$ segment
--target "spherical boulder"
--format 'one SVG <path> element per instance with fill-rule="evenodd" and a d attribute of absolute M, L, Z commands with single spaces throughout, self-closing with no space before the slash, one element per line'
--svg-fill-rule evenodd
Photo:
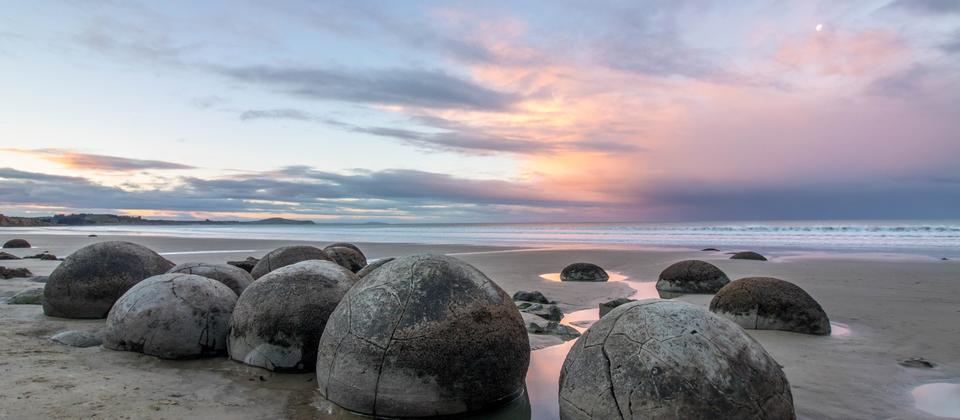
<path fill-rule="evenodd" d="M 417 255 L 398 258 L 369 274 L 350 290 L 331 315 L 321 339 L 316 369 L 319 391 L 329 400 L 350 410 L 375 416 L 392 417 L 415 417 L 457 414 L 506 403 L 523 394 L 525 376 L 530 358 L 529 341 L 522 318 L 509 296 L 495 283 L 474 267 L 453 257 L 433 255 Z"/>
<path fill-rule="evenodd" d="M 7 241 L 3 244 L 2 248 L 32 248 L 29 242 L 23 239 L 12 239 Z"/>
<path fill-rule="evenodd" d="M 103 345 L 108 349 L 137 352 L 166 359 L 186 359 L 217 356 L 225 352 L 230 319 L 237 297 L 229 287 L 215 280 L 197 275 L 173 273 L 153 276 L 133 286 L 119 299 L 108 314 L 103 336 Z"/>
<path fill-rule="evenodd" d="M 588 263 L 581 262 L 568 265 L 562 270 L 560 278 L 564 281 L 604 282 L 608 280 L 609 276 L 602 268 L 594 264 Z"/>
<path fill-rule="evenodd" d="M 673 264 L 662 272 L 656 284 L 656 289 L 661 292 L 677 293 L 704 294 L 715 293 L 730 281 L 726 274 L 717 267 L 707 262 L 698 260 L 685 260 Z"/>
<path fill-rule="evenodd" d="M 745 251 L 739 252 L 733 254 L 729 259 L 750 260 L 763 261 L 767 261 L 767 258 L 760 254 L 752 251 Z"/>
<path fill-rule="evenodd" d="M 735 280 L 724 287 L 714 296 L 710 304 L 710 311 L 731 320 L 746 329 L 771 330 L 779 330 L 818 335 L 828 335 L 832 332 L 829 318 L 818 302 L 802 289 L 794 284 L 783 280 L 767 277 L 752 277 Z"/>
<path fill-rule="evenodd" d="M 319 260 L 332 261 L 321 249 L 311 246 L 299 245 L 297 246 L 287 246 L 275 249 L 267 254 L 257 262 L 251 272 L 254 279 L 257 279 L 270 272 L 279 268 L 299 262 L 310 260 Z"/>
<path fill-rule="evenodd" d="M 357 272 L 367 265 L 366 257 L 362 253 L 351 248 L 337 246 L 339 247 L 328 247 L 323 249 L 323 252 L 334 262 L 355 273 Z"/>
<path fill-rule="evenodd" d="M 360 279 L 354 273 L 332 262 L 311 260 L 286 266 L 271 272 L 252 283 L 240 297 L 234 310 L 228 342 L 229 355 L 233 359 L 250 365 L 262 367 L 272 371 L 313 371 L 316 366 L 318 344 L 330 315 L 347 292 Z"/>
<path fill-rule="evenodd" d="M 560 417 L 566 419 L 651 418 L 707 419 L 796 419 L 790 387 L 780 366 L 759 344 L 735 324 L 694 305 L 680 301 L 654 299 L 628 303 L 617 307 L 590 327 L 574 345 L 564 361 L 560 375 Z"/>
<path fill-rule="evenodd" d="M 253 282 L 253 278 L 251 274 L 241 268 L 235 266 L 224 264 L 192 263 L 184 263 L 171 268 L 167 273 L 178 273 L 198 275 L 216 280 L 226 285 L 239 296 L 248 285 Z"/>
<path fill-rule="evenodd" d="M 364 278 L 370 273 L 384 265 L 395 259 L 394 257 L 387 257 L 374 260 L 355 273 L 361 278 Z"/>
<path fill-rule="evenodd" d="M 351 243 L 339 242 L 325 246 L 324 249 L 325 251 L 327 248 L 338 247 L 344 247 L 349 248 L 363 255 L 363 253 L 361 249 L 357 246 Z"/>
<path fill-rule="evenodd" d="M 164 273 L 175 265 L 146 247 L 128 242 L 110 241 L 92 244 L 78 250 L 66 258 L 50 275 L 44 290 L 43 311 L 48 316 L 67 318 L 104 318 L 119 297 L 134 285 L 149 277 Z"/>

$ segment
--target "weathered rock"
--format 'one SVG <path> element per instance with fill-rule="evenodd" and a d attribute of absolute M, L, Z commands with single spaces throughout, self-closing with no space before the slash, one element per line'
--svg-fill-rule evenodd
<path fill-rule="evenodd" d="M 0 252 L 0 260 L 17 260 L 21 259 L 21 258 L 9 253 L 5 252 Z"/>
<path fill-rule="evenodd" d="M 317 365 L 317 377 L 320 393 L 336 404 L 357 412 L 386 417 L 412 417 L 456 414 L 481 409 L 510 401 L 523 393 L 525 376 L 530 357 L 529 340 L 520 314 L 507 294 L 481 272 L 469 264 L 449 256 L 418 255 L 398 258 L 369 274 L 350 290 L 332 314 L 320 341 Z"/>
<path fill-rule="evenodd" d="M 820 305 L 804 290 L 790 282 L 770 277 L 751 277 L 739 279 L 727 285 L 716 294 L 710 304 L 710 311 L 733 321 L 745 329 L 756 329 L 779 330 L 818 335 L 830 335 L 831 327 L 828 317 Z"/>
<path fill-rule="evenodd" d="M 901 366 L 913 368 L 921 368 L 928 369 L 933 368 L 937 365 L 921 357 L 912 357 L 898 362 Z"/>
<path fill-rule="evenodd" d="M 395 259 L 394 257 L 388 257 L 375 260 L 369 263 L 357 272 L 358 277 L 363 278 L 375 270 Z"/>
<path fill-rule="evenodd" d="M 547 299 L 541 292 L 537 291 L 527 292 L 529 291 L 517 291 L 513 296 L 513 301 L 523 301 L 539 303 L 548 304 L 552 302 Z"/>
<path fill-rule="evenodd" d="M 626 298 L 619 298 L 603 303 L 599 303 L 599 316 L 602 317 L 611 311 L 615 308 L 624 304 L 636 301 L 637 300 Z"/>
<path fill-rule="evenodd" d="M 239 299 L 234 310 L 228 342 L 229 355 L 234 360 L 275 371 L 312 371 L 316 368 L 317 348 L 328 318 L 346 293 L 360 278 L 347 269 L 332 262 L 311 260 L 297 263 L 272 271 L 251 284 Z"/>
<path fill-rule="evenodd" d="M 227 264 L 240 268 L 250 273 L 256 265 L 260 260 L 256 258 L 252 257 L 248 257 L 244 260 L 240 261 L 228 261 Z"/>
<path fill-rule="evenodd" d="M 12 239 L 7 241 L 3 244 L 2 248 L 32 248 L 29 242 L 23 239 Z"/>
<path fill-rule="evenodd" d="M 562 281 L 574 281 L 597 282 L 603 282 L 608 280 L 609 276 L 603 269 L 595 264 L 581 262 L 579 263 L 574 263 L 567 266 L 562 270 L 560 277 Z"/>
<path fill-rule="evenodd" d="M 752 251 L 746 251 L 742 252 L 738 252 L 733 254 L 729 259 L 753 260 L 760 261 L 767 261 L 767 258 L 760 254 Z"/>
<path fill-rule="evenodd" d="M 41 304 L 43 293 L 43 287 L 38 286 L 22 290 L 11 297 L 7 302 L 9 304 L 24 304 L 37 305 Z"/>
<path fill-rule="evenodd" d="M 175 273 L 153 276 L 133 286 L 119 298 L 107 317 L 103 341 L 104 347 L 115 350 L 137 352 L 166 359 L 184 359 L 216 356 L 225 353 L 230 319 L 237 297 L 231 289 L 218 281 L 197 275 Z"/>
<path fill-rule="evenodd" d="M 365 256 L 360 252 L 352 248 L 337 246 L 324 248 L 323 251 L 332 261 L 346 268 L 352 272 L 356 273 L 367 265 Z"/>
<path fill-rule="evenodd" d="M 295 246 L 287 246 L 275 249 L 267 254 L 256 264 L 250 273 L 255 280 L 270 272 L 279 268 L 299 262 L 310 260 L 317 260 L 332 261 L 321 249 L 311 246 L 297 245 Z"/>
<path fill-rule="evenodd" d="M 88 237 L 91 238 L 95 238 L 99 236 L 95 234 L 94 234 L 89 234 Z"/>
<path fill-rule="evenodd" d="M 581 334 L 575 329 L 569 326 L 558 323 L 560 322 L 548 320 L 536 315 L 528 313 L 521 313 L 526 329 L 529 334 L 547 335 L 554 335 L 559 337 L 566 341 L 579 337 Z"/>
<path fill-rule="evenodd" d="M 560 376 L 560 417 L 566 419 L 655 418 L 708 419 L 796 419 L 789 382 L 777 362 L 753 339 L 733 323 L 686 302 L 667 300 L 644 300 L 621 305 L 595 323 L 573 346 L 566 358 Z"/>
<path fill-rule="evenodd" d="M 175 265 L 146 247 L 128 242 L 108 241 L 89 245 L 78 250 L 66 258 L 50 275 L 45 287 L 43 307 L 44 313 L 48 316 L 67 318 L 105 318 L 117 299 L 133 286 L 146 278 L 164 273 Z"/>
<path fill-rule="evenodd" d="M 26 256 L 22 258 L 27 259 L 35 259 L 51 261 L 58 260 L 58 259 L 55 255 L 51 254 L 48 252 L 42 252 L 44 253 L 37 254 L 30 256 Z"/>
<path fill-rule="evenodd" d="M 0 265 L 0 278 L 4 279 L 32 277 L 33 275 L 28 268 L 8 268 Z"/>
<path fill-rule="evenodd" d="M 704 252 L 711 251 L 719 251 L 719 249 L 715 248 L 705 248 L 700 251 L 706 251 Z"/>
<path fill-rule="evenodd" d="M 517 302 L 518 309 L 522 312 L 532 314 L 551 321 L 560 321 L 564 317 L 563 313 L 556 305 L 527 302 Z"/>
<path fill-rule="evenodd" d="M 226 285 L 239 296 L 247 286 L 253 282 L 252 276 L 241 268 L 230 265 L 222 264 L 194 263 L 183 263 L 171 268 L 167 273 L 178 273 L 198 275 L 216 280 Z"/>
<path fill-rule="evenodd" d="M 686 260 L 672 264 L 660 274 L 656 287 L 659 292 L 702 294 L 716 293 L 724 286 L 729 283 L 729 279 L 723 271 L 708 262 L 697 260 Z"/>
<path fill-rule="evenodd" d="M 324 247 L 324 251 L 328 248 L 337 247 L 344 247 L 349 248 L 355 251 L 356 251 L 362 255 L 364 255 L 361 249 L 357 246 L 351 243 L 337 242 L 338 243 L 333 243 Z"/>
<path fill-rule="evenodd" d="M 70 346 L 83 348 L 88 347 L 98 346 L 102 344 L 102 339 L 96 334 L 91 332 L 85 331 L 72 330 L 58 333 L 51 337 L 51 340 L 58 343 Z"/>

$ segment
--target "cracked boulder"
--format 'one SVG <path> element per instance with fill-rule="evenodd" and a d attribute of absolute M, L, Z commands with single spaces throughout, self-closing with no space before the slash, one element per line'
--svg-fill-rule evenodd
<path fill-rule="evenodd" d="M 564 362 L 560 376 L 560 417 L 564 419 L 621 419 L 644 418 L 699 419 L 796 419 L 790 386 L 780 366 L 760 345 L 735 324 L 688 302 L 667 300 L 644 300 L 620 305 L 598 321 L 573 345 Z"/>
<path fill-rule="evenodd" d="M 7 241 L 3 244 L 2 248 L 32 248 L 29 242 L 23 239 L 12 239 Z"/>
<path fill-rule="evenodd" d="M 707 262 L 698 260 L 685 260 L 673 264 L 661 273 L 655 287 L 665 297 L 669 297 L 673 294 L 707 294 L 716 293 L 730 281 L 726 274 L 717 267 Z M 663 292 L 667 292 L 665 296 Z"/>
<path fill-rule="evenodd" d="M 818 302 L 802 289 L 794 284 L 783 280 L 767 277 L 752 277 L 735 280 L 723 288 L 715 295 L 710 304 L 710 311 L 731 320 L 746 329 L 771 330 L 778 330 L 817 335 L 828 335 L 832 332 L 829 318 Z"/>
<path fill-rule="evenodd" d="M 510 296 L 479 270 L 459 259 L 438 255 L 416 255 L 396 259 L 369 274 L 350 290 L 331 316 L 320 341 L 316 371 L 319 390 L 328 400 L 353 411 L 380 417 L 415 417 L 457 414 L 509 403 L 523 394 L 525 377 L 530 357 L 529 341 L 523 321 Z"/>
<path fill-rule="evenodd" d="M 303 261 L 312 260 L 317 260 L 332 261 L 321 249 L 311 246 L 297 245 L 295 246 L 287 246 L 278 248 L 270 252 L 258 261 L 251 271 L 252 278 L 257 279 L 270 272 L 279 268 Z"/>
<path fill-rule="evenodd" d="M 609 275 L 600 267 L 594 264 L 582 262 L 567 265 L 562 271 L 560 277 L 562 281 L 602 282 L 608 281 Z"/>
<path fill-rule="evenodd" d="M 253 282 L 253 277 L 246 271 L 241 268 L 232 265 L 222 264 L 194 263 L 184 263 L 171 268 L 167 273 L 178 273 L 198 275 L 219 281 L 227 286 L 239 296 L 248 285 Z"/>
<path fill-rule="evenodd" d="M 89 245 L 78 250 L 66 258 L 50 275 L 44 290 L 43 312 L 48 316 L 67 318 L 105 318 L 118 298 L 136 284 L 149 277 L 164 273 L 175 265 L 146 247 L 128 242 L 110 241 Z"/>
<path fill-rule="evenodd" d="M 374 260 L 355 273 L 359 276 L 357 277 L 363 278 L 375 270 L 395 259 L 394 257 L 387 257 Z"/>
<path fill-rule="evenodd" d="M 225 352 L 230 319 L 237 297 L 231 289 L 218 281 L 197 275 L 174 273 L 151 277 L 133 286 L 118 300 L 107 316 L 103 337 L 103 346 L 113 350 L 137 352 L 165 359 L 187 359 L 218 356 Z"/>
<path fill-rule="evenodd" d="M 229 355 L 234 360 L 273 371 L 308 372 L 315 370 L 318 344 L 330 315 L 347 292 L 360 279 L 353 273 L 331 261 L 302 261 L 276 270 L 253 282 L 240 297 L 234 310 L 228 342 Z"/>
<path fill-rule="evenodd" d="M 356 273 L 368 264 L 362 252 L 345 246 L 330 246 L 323 249 L 323 251 L 331 260 L 349 270 L 352 272 Z"/>

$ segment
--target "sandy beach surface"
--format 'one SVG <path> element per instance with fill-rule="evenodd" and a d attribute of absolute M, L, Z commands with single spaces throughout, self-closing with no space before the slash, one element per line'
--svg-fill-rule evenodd
<path fill-rule="evenodd" d="M 834 335 L 823 337 L 771 331 L 749 331 L 783 367 L 791 385 L 799 418 L 890 418 L 905 419 L 935 418 L 915 408 L 914 388 L 928 383 L 960 383 L 960 262 L 921 257 L 892 257 L 833 255 L 774 256 L 769 262 L 730 260 L 725 253 L 677 250 L 532 249 L 458 245 L 360 244 L 369 258 L 430 252 L 455 255 L 478 267 L 510 294 L 520 290 L 538 290 L 557 302 L 566 313 L 593 308 L 599 303 L 635 293 L 627 282 L 587 283 L 563 283 L 542 279 L 541 274 L 558 272 L 568 263 L 587 260 L 636 282 L 652 282 L 671 263 L 685 259 L 704 259 L 718 265 L 732 279 L 748 276 L 773 276 L 798 284 L 819 301 L 834 323 Z M 48 337 L 63 330 L 98 330 L 104 320 L 69 320 L 44 317 L 39 305 L 0 305 L 0 374 L 5 385 L 0 388 L 0 418 L 309 418 L 329 416 L 335 410 L 317 398 L 313 374 L 277 374 L 220 358 L 188 361 L 167 361 L 135 353 L 110 351 L 98 347 L 76 348 L 53 343 Z M 20 235 L 35 245 L 33 249 L 3 250 L 21 256 L 47 251 L 61 257 L 93 241 L 126 240 L 146 245 L 175 262 L 222 262 L 260 255 L 291 241 L 218 239 L 139 236 Z M 58 261 L 18 260 L 0 262 L 5 267 L 27 267 L 36 275 L 50 274 Z M 28 287 L 42 285 L 24 279 L 0 280 L 0 301 Z M 555 413 L 537 406 L 549 400 L 541 386 L 535 391 L 531 385 L 530 396 L 534 418 L 551 418 Z M 562 357 L 554 367 L 538 367 L 527 379 L 550 383 L 548 376 L 559 370 Z M 903 367 L 898 361 L 918 356 L 935 363 L 934 369 Z M 711 295 L 686 295 L 678 299 L 707 306 Z"/>

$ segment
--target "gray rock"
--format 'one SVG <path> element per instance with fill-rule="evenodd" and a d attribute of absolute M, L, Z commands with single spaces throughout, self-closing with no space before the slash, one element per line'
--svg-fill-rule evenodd
<path fill-rule="evenodd" d="M 738 252 L 733 254 L 729 259 L 751 260 L 762 261 L 767 261 L 767 258 L 760 254 L 752 251 L 746 251 L 742 252 Z"/>
<path fill-rule="evenodd" d="M 0 278 L 4 279 L 19 278 L 23 278 L 32 277 L 33 275 L 29 269 L 25 268 L 9 268 L 0 266 Z"/>
<path fill-rule="evenodd" d="M 51 340 L 58 343 L 70 346 L 83 348 L 88 347 L 98 346 L 102 344 L 101 338 L 95 333 L 84 331 L 71 330 L 58 333 L 51 337 Z"/>
<path fill-rule="evenodd" d="M 37 305 L 41 304 L 43 295 L 43 286 L 38 286 L 22 290 L 11 297 L 7 302 L 9 304 L 22 304 Z"/>
<path fill-rule="evenodd" d="M 644 300 L 621 305 L 599 320 L 573 345 L 564 362 L 560 376 L 560 417 L 564 419 L 659 418 L 702 419 L 796 419 L 789 383 L 777 362 L 753 339 L 733 323 L 686 302 L 667 300 Z"/>
<path fill-rule="evenodd" d="M 332 261 L 321 249 L 311 246 L 298 245 L 296 246 L 287 246 L 275 249 L 264 256 L 256 265 L 251 272 L 251 274 L 255 280 L 270 272 L 279 268 L 299 262 L 310 260 L 317 260 Z"/>
<path fill-rule="evenodd" d="M 901 366 L 913 368 L 917 368 L 930 369 L 935 367 L 935 364 L 921 357 L 913 357 L 898 362 Z"/>
<path fill-rule="evenodd" d="M 232 324 L 228 338 L 228 350 L 231 358 L 250 365 L 262 367 L 272 371 L 315 371 L 318 344 L 330 315 L 346 293 L 360 279 L 354 273 L 330 261 L 314 261 L 301 262 L 274 270 L 253 283 L 238 300 L 232 316 Z"/>
<path fill-rule="evenodd" d="M 175 265 L 148 248 L 133 243 L 116 241 L 109 241 L 89 245 L 78 250 L 66 258 L 50 275 L 45 287 L 43 309 L 47 316 L 67 318 L 105 318 L 117 299 L 133 286 L 146 278 L 164 273 Z"/>
<path fill-rule="evenodd" d="M 23 239 L 12 239 L 7 241 L 3 244 L 2 248 L 32 248 L 29 242 Z"/>
<path fill-rule="evenodd" d="M 324 250 L 334 247 L 344 247 L 349 248 L 361 254 L 361 255 L 365 255 L 364 254 L 361 249 L 357 246 L 351 243 L 339 242 L 335 243 L 333 243 L 324 247 Z"/>
<path fill-rule="evenodd" d="M 233 266 L 240 268 L 249 273 L 251 272 L 256 265 L 260 260 L 256 258 L 252 257 L 248 257 L 244 260 L 238 261 L 228 261 L 227 264 Z"/>
<path fill-rule="evenodd" d="M 323 251 L 332 261 L 355 273 L 357 272 L 367 265 L 366 257 L 360 252 L 352 248 L 337 246 L 323 248 Z"/>
<path fill-rule="evenodd" d="M 119 298 L 107 317 L 103 340 L 104 347 L 113 350 L 137 352 L 166 359 L 186 359 L 217 356 L 225 353 L 230 319 L 237 297 L 229 287 L 215 280 L 195 275 L 174 273 L 157 275 L 135 285 Z"/>
<path fill-rule="evenodd" d="M 548 304 L 552 302 L 545 297 L 541 292 L 537 291 L 527 292 L 529 291 L 517 291 L 513 296 L 513 300 L 518 301 L 523 301 L 539 303 Z"/>
<path fill-rule="evenodd" d="M 5 252 L 0 252 L 0 260 L 17 260 L 21 259 L 21 258 L 9 253 Z"/>
<path fill-rule="evenodd" d="M 637 300 L 626 298 L 619 298 L 603 303 L 599 303 L 599 316 L 602 317 L 611 311 L 615 308 L 624 304 L 636 301 Z"/>
<path fill-rule="evenodd" d="M 248 285 L 253 282 L 253 278 L 247 271 L 235 266 L 224 264 L 192 263 L 184 263 L 171 268 L 167 273 L 178 273 L 198 275 L 216 280 L 226 285 L 239 296 Z"/>
<path fill-rule="evenodd" d="M 779 330 L 818 335 L 830 335 L 831 325 L 828 317 L 820 305 L 804 290 L 790 282 L 770 277 L 751 277 L 739 279 L 727 285 L 716 294 L 710 304 L 710 311 L 729 319 L 746 329 Z"/>
<path fill-rule="evenodd" d="M 560 322 L 548 320 L 530 313 L 521 313 L 526 329 L 529 334 L 546 335 L 552 335 L 560 337 L 564 341 L 568 341 L 581 335 L 577 330 L 569 326 L 558 323 Z"/>
<path fill-rule="evenodd" d="M 562 281 L 574 281 L 597 282 L 604 282 L 608 280 L 609 276 L 602 268 L 594 264 L 588 263 L 581 262 L 568 265 L 562 271 L 560 277 Z"/>
<path fill-rule="evenodd" d="M 657 291 L 675 293 L 708 294 L 717 292 L 730 281 L 726 274 L 714 265 L 704 261 L 696 260 L 686 260 L 672 264 L 660 274 L 656 287 Z"/>
<path fill-rule="evenodd" d="M 564 317 L 563 313 L 556 305 L 535 303 L 517 302 L 517 306 L 520 311 L 524 313 L 527 313 L 538 316 L 545 319 L 553 321 L 560 321 Z"/>
<path fill-rule="evenodd" d="M 394 257 L 388 257 L 375 260 L 369 263 L 356 273 L 358 277 L 363 278 L 375 270 L 395 259 Z"/>
<path fill-rule="evenodd" d="M 398 258 L 369 274 L 350 290 L 332 314 L 320 341 L 317 365 L 317 377 L 320 393 L 332 402 L 354 411 L 376 416 L 409 417 L 449 415 L 482 409 L 511 401 L 523 393 L 525 376 L 530 357 L 529 340 L 520 314 L 507 294 L 475 267 L 453 257 L 432 255 L 417 255 Z"/>

